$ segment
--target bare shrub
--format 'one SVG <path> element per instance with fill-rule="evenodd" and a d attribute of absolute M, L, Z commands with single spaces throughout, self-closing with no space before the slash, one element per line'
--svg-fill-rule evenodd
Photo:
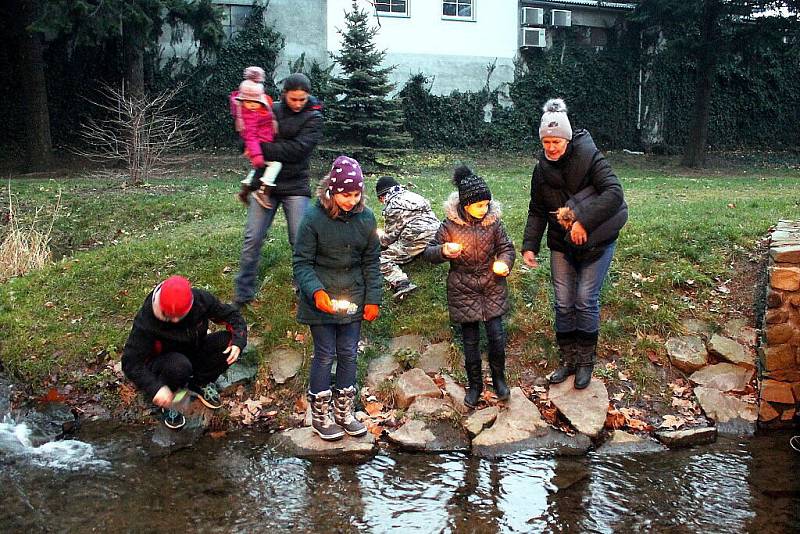
<path fill-rule="evenodd" d="M 32 219 L 22 225 L 18 217 L 18 211 L 14 204 L 9 184 L 8 230 L 0 243 L 0 282 L 5 281 L 12 277 L 23 275 L 33 270 L 42 268 L 51 262 L 50 242 L 53 226 L 61 207 L 61 191 L 56 198 L 56 205 L 49 222 L 49 226 L 41 221 L 44 210 L 44 206 L 37 207 Z M 47 229 L 42 231 L 42 226 Z"/>
<path fill-rule="evenodd" d="M 123 162 L 128 172 L 131 186 L 144 183 L 153 173 L 165 170 L 167 165 L 186 162 L 189 158 L 187 150 L 198 133 L 199 117 L 181 111 L 175 103 L 175 97 L 184 87 L 180 84 L 154 95 L 142 95 L 126 92 L 124 85 L 118 88 L 102 84 L 98 99 L 88 101 L 97 108 L 101 117 L 87 119 L 81 124 L 80 136 L 86 144 L 82 147 L 73 149 L 75 153 L 94 161 L 110 163 Z"/>

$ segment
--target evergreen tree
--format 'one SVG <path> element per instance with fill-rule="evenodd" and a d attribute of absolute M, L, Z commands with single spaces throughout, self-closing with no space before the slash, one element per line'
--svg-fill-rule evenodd
<path fill-rule="evenodd" d="M 373 38 L 378 30 L 368 25 L 368 13 L 360 9 L 354 0 L 351 11 L 345 14 L 346 28 L 339 31 L 343 38 L 341 51 L 332 57 L 341 67 L 343 73 L 332 80 L 332 91 L 340 100 L 331 103 L 326 119 L 326 130 L 333 139 L 355 157 L 378 163 L 381 156 L 393 156 L 410 144 L 410 137 L 403 132 L 403 114 L 398 101 L 386 98 L 395 86 L 389 82 L 388 76 L 395 67 L 380 67 L 386 52 L 377 50 Z"/>

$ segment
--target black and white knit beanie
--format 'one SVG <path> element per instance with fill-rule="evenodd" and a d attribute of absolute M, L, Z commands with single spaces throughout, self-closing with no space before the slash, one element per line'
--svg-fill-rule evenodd
<path fill-rule="evenodd" d="M 453 181 L 458 189 L 459 197 L 459 203 L 462 208 L 474 203 L 484 200 L 491 200 L 492 196 L 489 188 L 483 178 L 473 173 L 471 169 L 465 165 L 460 165 L 454 170 Z"/>
<path fill-rule="evenodd" d="M 567 115 L 567 108 L 563 99 L 557 98 L 548 100 L 544 106 L 539 131 L 539 135 L 540 139 L 547 137 L 555 137 L 565 139 L 569 141 L 572 140 L 573 134 L 570 122 Z"/>

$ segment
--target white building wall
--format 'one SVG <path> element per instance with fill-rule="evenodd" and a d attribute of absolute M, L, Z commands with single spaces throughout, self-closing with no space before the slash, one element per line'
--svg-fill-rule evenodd
<path fill-rule="evenodd" d="M 374 16 L 374 9 L 368 0 L 358 0 L 359 6 L 373 14 L 373 26 L 381 25 L 375 41 L 378 48 L 387 52 L 385 64 L 397 66 L 391 77 L 399 90 L 411 75 L 421 72 L 433 79 L 432 92 L 439 94 L 448 94 L 454 90 L 479 90 L 484 86 L 486 79 L 486 66 L 495 62 L 497 66 L 490 83 L 493 89 L 513 80 L 513 60 L 518 50 L 519 9 L 517 0 L 474 0 L 474 21 L 453 20 L 442 17 L 442 0 L 408 0 L 408 16 Z M 338 30 L 345 27 L 345 12 L 351 9 L 352 0 L 327 0 L 327 48 L 335 54 L 341 47 L 341 36 Z"/>

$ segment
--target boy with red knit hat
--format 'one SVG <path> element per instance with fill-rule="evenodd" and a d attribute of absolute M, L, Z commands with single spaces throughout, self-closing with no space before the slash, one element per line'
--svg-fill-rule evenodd
<path fill-rule="evenodd" d="M 181 390 L 187 388 L 199 397 L 202 403 L 213 410 L 221 407 L 220 397 L 212 383 L 237 360 L 247 341 L 247 324 L 237 309 L 221 302 L 209 292 L 192 287 L 187 279 L 181 276 L 173 275 L 160 284 L 149 294 L 135 317 L 132 329 L 123 350 L 122 361 L 123 372 L 154 404 L 164 409 L 164 424 L 171 428 L 181 428 L 185 423 L 185 417 L 174 409 L 174 404 L 186 393 Z M 209 321 L 225 325 L 227 330 L 208 334 Z"/>

